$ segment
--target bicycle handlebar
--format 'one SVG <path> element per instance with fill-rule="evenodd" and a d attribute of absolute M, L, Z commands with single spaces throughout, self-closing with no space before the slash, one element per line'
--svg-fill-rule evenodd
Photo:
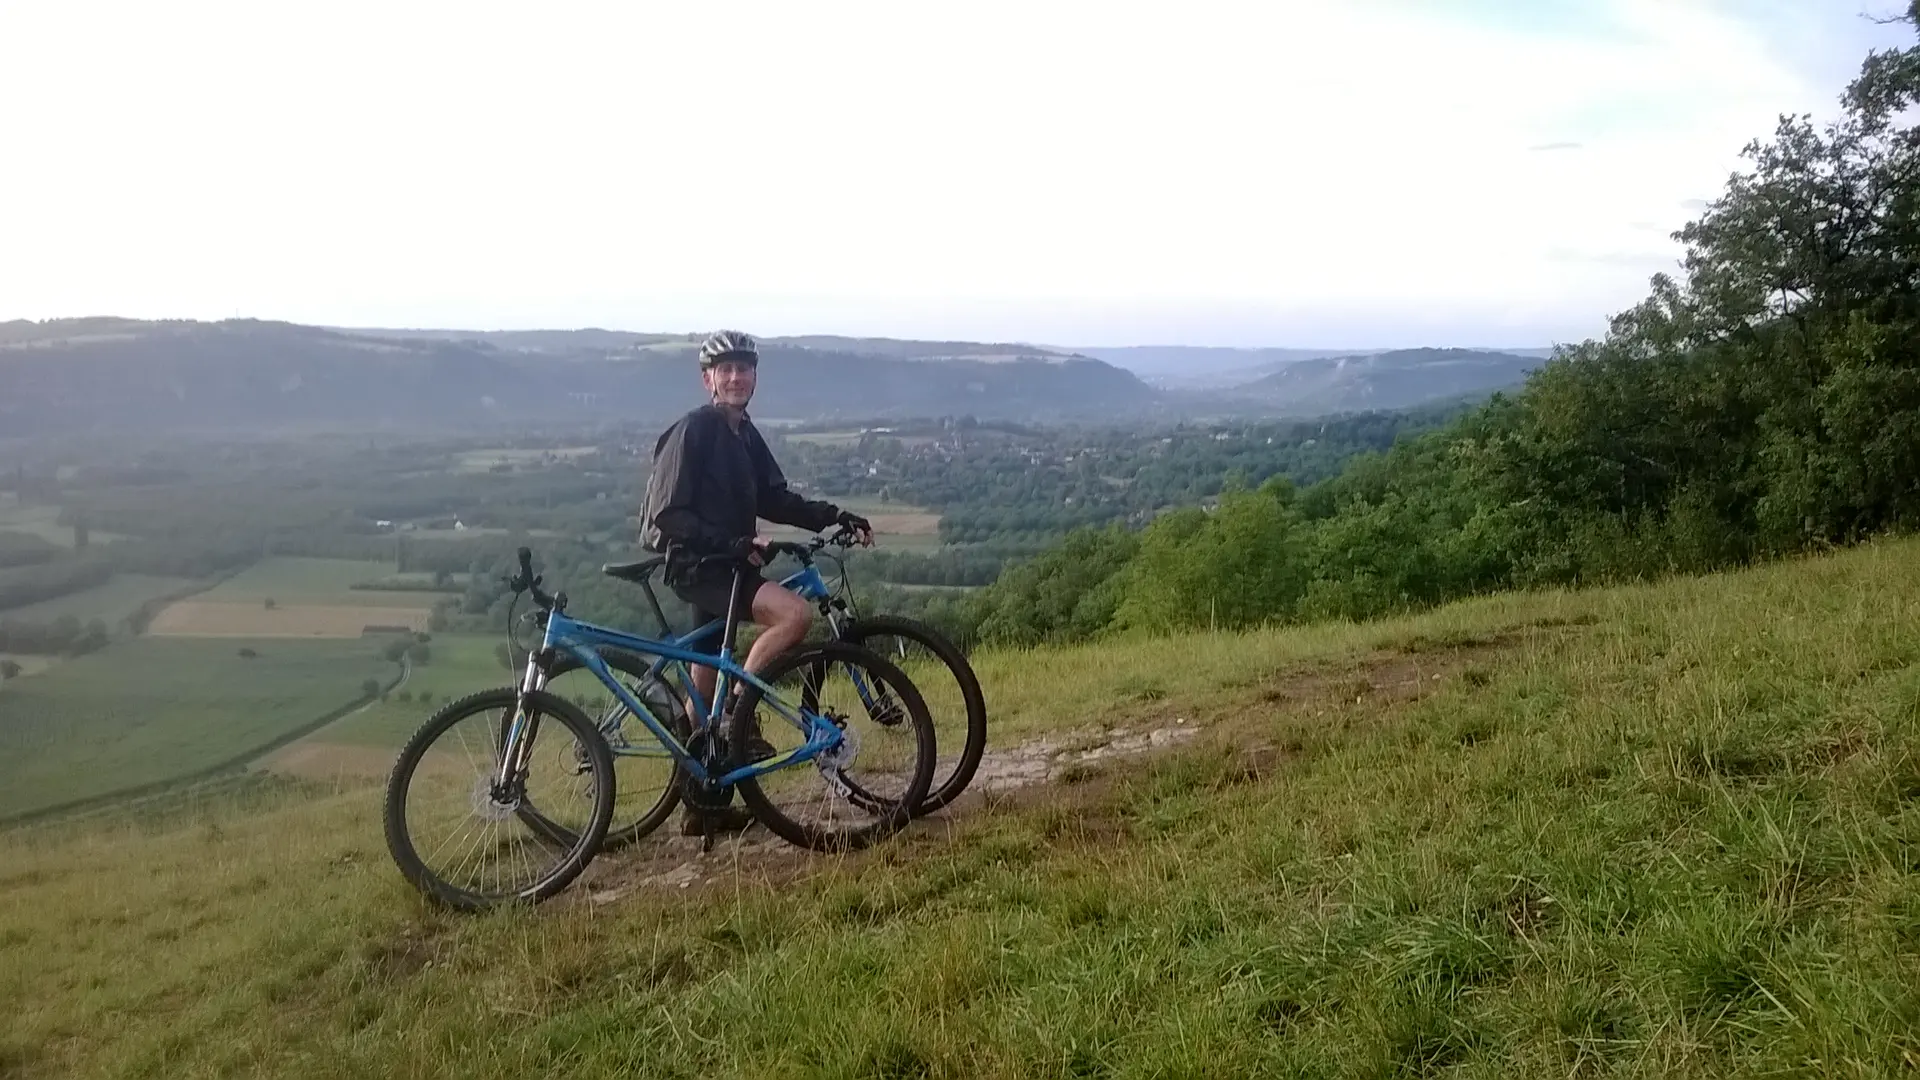
<path fill-rule="evenodd" d="M 807 542 L 771 541 L 762 549 L 769 560 L 781 554 L 790 554 L 805 563 L 811 563 L 812 556 L 829 546 L 849 548 L 857 542 L 851 529 L 841 526 L 832 533 L 819 535 Z M 513 592 L 529 592 L 537 605 L 544 609 L 565 608 L 566 593 L 548 594 L 540 586 L 543 577 L 533 574 L 531 549 L 521 546 L 516 552 L 520 571 L 506 583 Z M 720 562 L 741 562 L 734 554 L 726 553 L 699 557 L 696 561 L 697 566 Z"/>

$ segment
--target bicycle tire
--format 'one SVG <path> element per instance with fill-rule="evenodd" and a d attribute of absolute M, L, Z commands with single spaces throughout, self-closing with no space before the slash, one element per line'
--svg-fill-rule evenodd
<path fill-rule="evenodd" d="M 935 778 L 927 794 L 915 809 L 916 815 L 929 814 L 951 804 L 970 784 L 977 772 L 985 751 L 987 714 L 983 693 L 976 674 L 957 645 L 927 624 L 908 618 L 889 615 L 874 615 L 851 620 L 840 633 L 837 639 L 868 648 L 867 642 L 874 637 L 889 636 L 917 641 L 944 663 L 960 687 L 967 714 L 966 736 L 961 753 L 952 772 L 944 777 L 939 774 L 937 760 Z"/>
<path fill-rule="evenodd" d="M 414 846 L 407 824 L 406 799 L 416 770 L 428 748 L 459 721 L 497 709 L 514 709 L 520 692 L 511 686 L 475 693 L 442 707 L 421 726 L 404 746 L 389 777 L 383 816 L 388 850 L 405 878 L 429 899 L 455 909 L 474 911 L 516 902 L 537 903 L 559 893 L 581 873 L 596 854 L 612 814 L 614 792 L 610 751 L 594 726 L 580 710 L 562 699 L 539 691 L 526 695 L 526 703 L 543 720 L 557 720 L 585 747 L 594 776 L 593 812 L 585 833 L 576 836 L 569 850 L 546 876 L 505 896 L 493 897 L 446 882 L 426 867 Z"/>
<path fill-rule="evenodd" d="M 634 843 L 650 834 L 668 819 L 679 804 L 686 777 L 684 769 L 677 760 L 673 760 L 671 778 L 659 800 L 630 824 L 610 823 L 600 845 L 602 851 L 613 850 Z M 611 669 L 636 678 L 650 677 L 652 665 L 639 656 L 621 650 L 601 648 L 596 650 Z M 567 828 L 530 809 L 521 813 L 522 819 L 557 842 L 569 843 L 574 835 Z M 585 665 L 569 654 L 561 654 L 548 674 L 548 686 L 561 675 L 584 669 Z M 676 710 L 674 717 L 665 723 L 684 745 L 692 734 L 684 710 Z M 609 747 L 610 757 L 617 763 L 618 755 L 612 755 Z M 617 797 L 618 773 L 614 777 Z"/>
<path fill-rule="evenodd" d="M 866 649 L 846 643 L 829 641 L 797 648 L 779 656 L 760 677 L 769 684 L 793 670 L 837 663 L 859 664 L 897 692 L 907 708 L 916 743 L 916 763 L 906 788 L 890 810 L 866 825 L 844 830 L 827 830 L 790 818 L 763 793 L 757 778 L 742 779 L 735 786 L 747 806 L 767 829 L 798 846 L 821 852 L 842 852 L 862 849 L 897 832 L 912 820 L 914 808 L 925 798 L 935 764 L 935 741 L 930 715 L 918 690 L 896 666 Z M 747 765 L 746 750 L 755 733 L 754 720 L 763 692 L 754 684 L 746 684 L 730 716 L 731 769 Z"/>

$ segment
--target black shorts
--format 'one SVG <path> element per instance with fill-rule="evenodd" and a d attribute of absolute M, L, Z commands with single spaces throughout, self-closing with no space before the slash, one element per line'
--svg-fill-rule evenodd
<path fill-rule="evenodd" d="M 672 593 L 695 609 L 695 628 L 722 617 L 732 593 L 733 569 L 729 566 L 706 566 L 669 579 L 668 583 Z M 759 587 L 767 582 L 759 568 L 744 567 L 735 620 L 742 624 L 752 621 L 752 604 Z M 711 645 L 717 648 L 720 639 L 711 634 Z"/>

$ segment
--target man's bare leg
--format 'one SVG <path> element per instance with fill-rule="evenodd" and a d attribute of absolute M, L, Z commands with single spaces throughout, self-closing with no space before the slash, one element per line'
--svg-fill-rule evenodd
<path fill-rule="evenodd" d="M 779 585 L 769 582 L 761 584 L 752 601 L 752 622 L 761 628 L 741 665 L 747 672 L 758 675 L 781 653 L 802 641 L 811 625 L 813 612 L 807 601 Z M 701 699 L 711 704 L 717 687 L 717 671 L 709 666 L 689 665 L 693 685 Z M 730 807 L 717 818 L 717 827 L 726 832 L 744 828 L 753 820 L 742 808 Z M 689 815 L 683 822 L 683 833 L 698 833 L 699 825 L 689 806 Z M 693 715 L 693 703 L 688 701 L 689 716 Z M 697 723 L 705 717 L 695 717 Z"/>
<path fill-rule="evenodd" d="M 762 628 L 741 664 L 748 673 L 759 675 L 776 656 L 803 640 L 812 623 L 813 611 L 808 602 L 789 590 L 770 582 L 762 582 L 752 601 L 750 622 Z M 711 704 L 717 683 L 717 670 L 703 665 L 689 665 L 693 686 L 701 700 Z M 698 720 L 692 699 L 686 702 L 690 716 Z"/>

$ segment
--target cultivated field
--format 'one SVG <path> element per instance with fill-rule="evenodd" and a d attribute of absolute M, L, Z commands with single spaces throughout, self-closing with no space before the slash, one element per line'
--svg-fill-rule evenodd
<path fill-rule="evenodd" d="M 205 602 L 261 605 L 269 598 L 280 604 L 353 605 L 407 607 L 424 606 L 418 594 L 351 589 L 354 584 L 377 581 L 395 574 L 393 563 L 324 558 L 272 557 L 258 562 L 194 599 Z"/>
<path fill-rule="evenodd" d="M 146 603 L 191 587 L 192 579 L 132 574 L 117 574 L 98 586 L 32 604 L 0 610 L 0 619 L 16 619 L 29 622 L 48 622 L 70 615 L 84 622 L 94 618 L 100 618 L 112 629 Z"/>
<path fill-rule="evenodd" d="M 58 522 L 60 507 L 48 505 L 22 505 L 14 492 L 0 492 L 0 530 L 18 531 L 36 534 L 55 544 L 72 547 L 75 539 L 73 527 Z M 126 538 L 119 534 L 98 530 L 90 530 L 89 543 L 102 543 Z"/>
<path fill-rule="evenodd" d="M 517 673 L 509 673 L 494 656 L 495 646 L 505 641 L 503 635 L 441 635 L 432 636 L 429 663 L 412 667 L 405 682 L 384 700 L 350 714 L 292 745 L 262 763 L 272 770 L 332 780 L 343 774 L 382 777 L 392 766 L 394 753 L 433 712 L 447 702 L 482 690 L 517 682 Z"/>
<path fill-rule="evenodd" d="M 535 910 L 464 919 L 428 910 L 398 877 L 380 839 L 378 784 L 263 788 L 154 815 L 0 832 L 0 1060 L 16 1075 L 1127 1077 L 1168 1076 L 1895 1076 L 1920 1058 L 1920 542 L 1906 542 L 1752 572 L 1622 590 L 1493 598 L 1381 623 L 984 654 L 978 662 L 1001 735 L 1186 721 L 1203 732 L 1192 744 L 1144 763 L 1094 764 L 852 857 L 773 853 L 712 863 L 713 885 L 660 889 L 622 878 L 621 859 L 603 859 L 563 898 Z"/>
<path fill-rule="evenodd" d="M 157 615 L 147 631 L 154 636 L 172 637 L 321 638 L 359 637 L 370 629 L 402 627 L 415 631 L 427 629 L 432 609 L 419 607 L 288 604 L 271 608 L 250 604 L 188 600 L 170 604 Z"/>
<path fill-rule="evenodd" d="M 436 593 L 352 589 L 354 584 L 380 580 L 393 574 L 390 564 L 366 561 L 281 557 L 264 560 L 205 592 L 168 606 L 156 615 L 148 630 L 151 635 L 173 637 L 319 638 L 356 638 L 371 627 L 403 627 L 415 631 L 427 629 Z"/>
<path fill-rule="evenodd" d="M 938 529 L 941 515 L 921 507 L 895 502 L 883 503 L 876 499 L 855 497 L 828 500 L 843 508 L 867 517 L 874 527 L 877 548 L 883 550 L 914 551 L 930 551 L 939 548 Z M 762 532 L 776 540 L 803 540 L 814 535 L 803 530 L 762 522 Z"/>
<path fill-rule="evenodd" d="M 358 696 L 363 679 L 392 680 L 396 666 L 378 658 L 376 642 L 252 642 L 255 658 L 242 658 L 238 642 L 142 637 L 54 665 L 40 675 L 8 683 L 0 692 L 0 819 L 28 811 L 180 777 L 257 748 L 313 722 Z"/>

